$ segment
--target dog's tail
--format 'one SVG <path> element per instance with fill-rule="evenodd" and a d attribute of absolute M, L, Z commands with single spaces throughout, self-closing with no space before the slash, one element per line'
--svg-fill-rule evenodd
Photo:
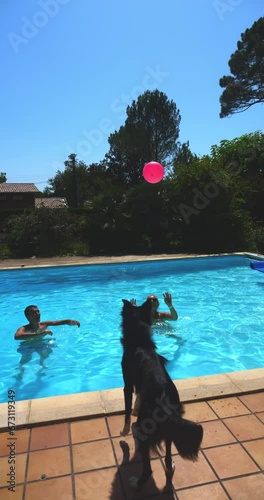
<path fill-rule="evenodd" d="M 202 441 L 203 435 L 203 428 L 201 425 L 183 418 L 173 417 L 170 418 L 170 424 L 171 437 L 178 451 L 180 456 L 184 459 L 195 461 L 197 460 L 198 456 L 199 449 Z"/>

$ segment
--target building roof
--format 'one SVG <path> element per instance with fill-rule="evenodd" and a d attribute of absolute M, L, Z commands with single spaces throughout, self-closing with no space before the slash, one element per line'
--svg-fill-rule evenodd
<path fill-rule="evenodd" d="M 12 183 L 2 182 L 4 183 L 0 183 L 0 193 L 35 193 L 40 192 L 38 188 L 32 183 Z"/>
<path fill-rule="evenodd" d="M 67 203 L 66 198 L 52 197 L 48 198 L 35 198 L 35 207 L 38 208 L 44 207 L 47 208 L 62 208 L 67 206 Z"/>

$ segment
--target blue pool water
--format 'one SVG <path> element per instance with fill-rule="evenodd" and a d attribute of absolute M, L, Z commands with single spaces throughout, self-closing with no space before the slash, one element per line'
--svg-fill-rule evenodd
<path fill-rule="evenodd" d="M 169 311 L 162 298 L 164 290 L 172 293 L 174 305 L 179 315 L 178 321 L 165 323 L 152 328 L 159 353 L 169 358 L 168 371 L 173 379 L 178 379 L 255 368 L 264 366 L 263 332 L 264 304 L 264 275 L 250 268 L 250 259 L 243 256 L 230 256 L 116 264 L 54 267 L 0 271 L 1 317 L 2 322 L 0 362 L 0 402 L 6 401 L 8 389 L 16 390 L 16 400 L 35 398 L 119 387 L 123 385 L 121 367 L 122 347 L 120 343 L 120 329 L 122 298 L 136 298 L 139 305 L 149 293 L 155 293 L 160 299 L 160 310 Z M 29 349 L 13 338 L 16 329 L 27 322 L 23 313 L 25 306 L 35 303 L 40 309 L 42 319 L 78 319 L 81 323 L 81 328 L 66 326 L 53 327 L 53 336 L 38 342 Z M 23 354 L 31 357 L 22 370 L 18 366 Z M 40 354 L 44 351 L 45 356 L 44 367 L 40 363 Z"/>

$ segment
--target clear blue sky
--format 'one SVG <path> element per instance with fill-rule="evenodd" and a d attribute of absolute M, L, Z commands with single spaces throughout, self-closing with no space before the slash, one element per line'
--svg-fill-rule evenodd
<path fill-rule="evenodd" d="M 219 144 L 222 139 L 232 139 L 246 133 L 263 130 L 264 106 L 258 103 L 246 112 L 223 119 L 219 119 L 221 90 L 218 79 L 229 72 L 228 61 L 242 33 L 264 14 L 263 0 L 62 0 L 1 0 L 0 8 L 1 40 L 0 48 L 1 64 L 1 154 L 0 171 L 6 172 L 8 182 L 34 182 L 41 191 L 58 169 L 63 170 L 68 154 L 73 152 L 88 165 L 102 160 L 108 149 L 108 136 L 124 123 L 126 106 L 146 90 L 159 89 L 175 102 L 182 116 L 179 139 L 182 143 L 189 140 L 192 151 L 199 155 L 208 154 L 213 144 Z"/>

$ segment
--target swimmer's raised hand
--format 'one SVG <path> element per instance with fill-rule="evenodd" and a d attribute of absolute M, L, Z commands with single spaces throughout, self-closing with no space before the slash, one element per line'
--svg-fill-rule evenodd
<path fill-rule="evenodd" d="M 166 304 L 167 305 L 170 307 L 172 304 L 172 297 L 170 293 L 166 292 L 164 294 L 163 292 L 164 301 Z"/>

